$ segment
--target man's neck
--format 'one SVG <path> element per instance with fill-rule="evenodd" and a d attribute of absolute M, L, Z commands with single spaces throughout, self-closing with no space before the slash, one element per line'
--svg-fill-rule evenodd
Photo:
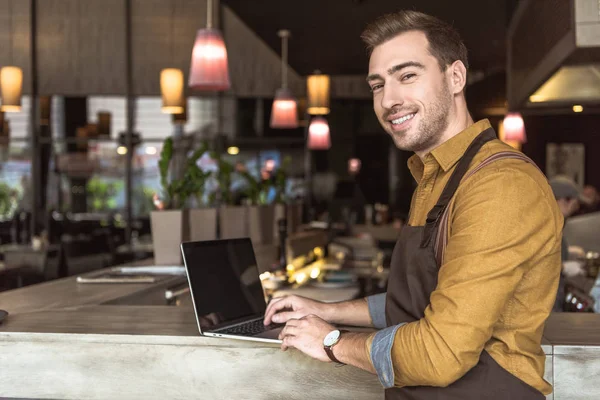
<path fill-rule="evenodd" d="M 443 133 L 439 136 L 439 140 L 431 147 L 422 151 L 416 151 L 417 156 L 423 160 L 426 155 L 442 144 L 454 137 L 474 123 L 472 118 L 466 107 L 460 107 L 459 110 L 450 121 Z"/>

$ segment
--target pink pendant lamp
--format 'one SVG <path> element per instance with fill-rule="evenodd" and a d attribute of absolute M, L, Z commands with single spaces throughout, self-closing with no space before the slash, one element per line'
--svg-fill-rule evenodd
<path fill-rule="evenodd" d="M 361 160 L 357 158 L 352 158 L 348 160 L 348 171 L 350 175 L 355 175 L 359 173 L 361 168 Z"/>
<path fill-rule="evenodd" d="M 282 87 L 276 91 L 275 98 L 272 107 L 270 127 L 276 129 L 291 129 L 296 128 L 299 126 L 296 100 L 287 86 L 287 41 L 290 35 L 290 32 L 286 30 L 281 30 L 277 33 L 282 39 Z"/>
<path fill-rule="evenodd" d="M 503 120 L 504 140 L 508 142 L 517 142 L 522 144 L 526 142 L 526 135 L 524 123 L 523 119 L 520 113 L 508 113 Z"/>
<path fill-rule="evenodd" d="M 220 31 L 212 27 L 212 0 L 207 0 L 207 28 L 197 30 L 196 38 L 193 49 L 189 77 L 189 87 L 195 90 L 208 91 L 224 91 L 230 88 L 230 80 L 228 68 L 228 61 L 227 52 L 223 37 Z"/>
<path fill-rule="evenodd" d="M 331 146 L 330 135 L 330 131 L 329 126 L 327 120 L 323 117 L 318 116 L 312 119 L 310 123 L 308 135 L 308 149 L 313 150 L 328 150 Z"/>

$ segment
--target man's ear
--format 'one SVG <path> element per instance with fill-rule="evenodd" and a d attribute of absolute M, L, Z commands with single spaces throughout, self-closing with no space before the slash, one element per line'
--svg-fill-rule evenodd
<path fill-rule="evenodd" d="M 467 81 L 467 70 L 462 61 L 458 60 L 448 67 L 449 78 L 451 93 L 456 94 L 461 93 L 464 89 L 466 85 Z"/>

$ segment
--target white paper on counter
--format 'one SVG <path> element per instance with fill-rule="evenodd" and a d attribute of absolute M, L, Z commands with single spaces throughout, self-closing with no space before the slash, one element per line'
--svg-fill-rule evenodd
<path fill-rule="evenodd" d="M 120 273 L 127 274 L 145 274 L 168 275 L 186 275 L 185 266 L 136 266 L 134 267 L 119 267 L 118 269 Z"/>

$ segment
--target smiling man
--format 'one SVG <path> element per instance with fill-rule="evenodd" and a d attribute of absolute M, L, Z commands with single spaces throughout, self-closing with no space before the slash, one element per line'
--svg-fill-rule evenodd
<path fill-rule="evenodd" d="M 274 299 L 267 308 L 265 323 L 287 323 L 281 334 L 283 350 L 292 347 L 322 361 L 349 364 L 377 374 L 386 391 L 386 399 L 543 399 L 553 388 L 543 379 L 545 357 L 541 347 L 542 332 L 554 302 L 561 269 L 560 250 L 563 219 L 546 178 L 527 157 L 499 141 L 487 120 L 473 122 L 464 97 L 468 65 L 466 48 L 457 32 L 448 24 L 434 17 L 414 11 L 403 11 L 381 17 L 366 29 L 362 36 L 371 52 L 367 81 L 373 93 L 374 110 L 381 124 L 399 148 L 416 152 L 407 163 L 418 185 L 413 197 L 408 225 L 403 228 L 392 258 L 387 293 L 349 302 L 326 304 L 296 296 Z M 331 324 L 370 326 L 380 329 L 373 334 L 339 331 Z"/>

